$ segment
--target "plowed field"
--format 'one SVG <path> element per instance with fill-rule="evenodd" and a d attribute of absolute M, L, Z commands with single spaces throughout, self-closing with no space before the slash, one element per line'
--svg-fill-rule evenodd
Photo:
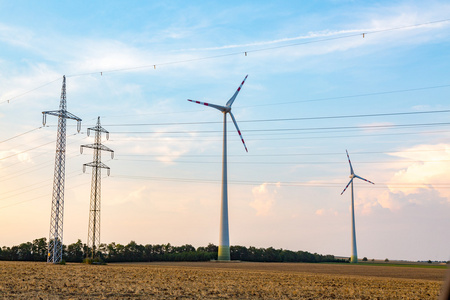
<path fill-rule="evenodd" d="M 28 262 L 0 262 L 0 299 L 92 299 L 96 298 L 127 299 L 318 299 L 437 299 L 445 274 L 445 269 L 367 266 L 343 264 L 255 263 L 163 263 L 91 265 L 78 264 L 56 265 Z"/>

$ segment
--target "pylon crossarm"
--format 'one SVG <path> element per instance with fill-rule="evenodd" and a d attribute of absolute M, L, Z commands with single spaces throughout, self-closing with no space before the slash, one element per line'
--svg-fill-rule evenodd
<path fill-rule="evenodd" d="M 113 150 L 108 147 L 101 144 L 97 144 L 93 143 L 95 144 L 90 144 L 82 145 L 79 147 L 84 148 L 82 147 L 89 148 L 99 150 L 111 152 L 114 152 L 114 150 Z"/>
<path fill-rule="evenodd" d="M 102 162 L 98 162 L 98 163 L 94 161 L 94 162 L 87 163 L 83 164 L 83 166 L 87 166 L 95 168 L 99 168 L 110 169 L 110 167 L 109 167 L 103 163 Z"/>
<path fill-rule="evenodd" d="M 69 112 L 66 111 L 65 114 L 66 114 L 66 118 L 75 120 L 79 122 L 83 121 L 82 120 L 82 119 Z"/>
<path fill-rule="evenodd" d="M 101 132 L 108 134 L 109 134 L 109 131 L 105 130 L 104 128 L 100 126 L 100 127 L 97 126 L 95 127 L 88 128 L 88 134 L 89 136 L 89 132 L 90 130 L 94 131 Z"/>
<path fill-rule="evenodd" d="M 81 122 L 82 120 L 82 119 L 78 117 L 67 111 L 63 110 L 58 110 L 56 111 L 47 111 L 41 112 L 45 115 L 51 115 L 59 117 L 62 117 L 68 119 L 72 119 Z"/>

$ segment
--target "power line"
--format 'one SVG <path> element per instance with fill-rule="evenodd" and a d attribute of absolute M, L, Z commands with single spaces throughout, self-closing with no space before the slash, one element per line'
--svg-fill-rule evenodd
<path fill-rule="evenodd" d="M 52 141 L 44 144 L 42 144 L 41 145 L 31 148 L 30 148 L 26 150 L 19 152 L 16 153 L 5 157 L 0 158 L 0 160 L 3 160 L 14 157 L 15 156 L 37 149 L 50 144 L 55 143 Z"/>
<path fill-rule="evenodd" d="M 256 129 L 246 129 L 245 132 L 280 132 L 303 131 L 312 131 L 331 130 L 331 131 L 348 129 L 352 130 L 365 129 L 380 129 L 384 128 L 388 129 L 393 128 L 419 127 L 438 126 L 445 126 L 450 125 L 450 122 L 438 122 L 436 123 L 423 123 L 401 124 L 370 125 L 339 126 L 331 127 L 319 127 L 297 128 L 278 128 Z M 220 130 L 187 130 L 183 131 L 129 131 L 113 132 L 119 134 L 182 134 L 205 133 L 214 133 L 223 132 Z"/>
<path fill-rule="evenodd" d="M 43 127 L 39 127 L 35 128 L 31 130 L 25 132 L 14 136 L 5 140 L 1 141 L 0 142 L 1 143 L 2 143 L 12 140 L 16 138 L 27 134 L 33 132 L 42 128 Z"/>
<path fill-rule="evenodd" d="M 8 99 L 1 102 L 0 103 L 0 104 L 7 103 L 11 103 L 12 101 L 29 93 L 44 87 L 51 84 L 52 83 L 57 81 L 61 79 L 61 77 L 59 77 L 56 79 L 41 85 L 35 88 L 33 88 L 22 93 L 13 97 L 8 98 Z"/>
<path fill-rule="evenodd" d="M 103 73 L 108 73 L 128 71 L 151 68 L 156 69 L 157 66 L 172 65 L 219 58 L 231 56 L 242 55 L 247 56 L 248 53 L 267 51 L 315 43 L 325 42 L 333 40 L 345 39 L 360 36 L 364 37 L 365 35 L 381 33 L 385 32 L 405 29 L 419 27 L 432 24 L 445 23 L 450 21 L 450 19 L 445 19 L 441 20 L 422 23 L 384 29 L 368 31 L 366 31 L 359 33 L 342 36 L 325 38 L 284 45 L 256 49 L 244 51 L 234 52 L 218 55 L 208 56 L 196 58 L 160 63 L 149 64 L 138 66 L 124 68 L 107 70 L 67 75 L 66 77 L 76 77 L 94 75 L 103 75 Z M 35 88 L 26 91 L 20 94 L 10 98 L 0 103 L 0 104 L 9 103 L 13 100 L 50 84 L 61 79 L 59 77 L 54 80 L 41 85 Z"/>
<path fill-rule="evenodd" d="M 446 88 L 450 87 L 449 83 L 444 85 L 433 86 L 405 89 L 395 90 L 376 92 L 360 94 L 348 95 L 334 97 L 330 97 L 311 99 L 291 101 L 265 104 L 261 104 L 245 106 L 236 106 L 242 108 L 255 107 L 274 106 L 298 103 L 315 102 L 332 100 L 353 98 L 373 96 L 391 94 L 399 93 L 416 91 L 434 89 L 442 88 Z"/>
<path fill-rule="evenodd" d="M 32 191 L 46 187 L 48 187 L 42 184 L 45 183 L 51 180 L 52 178 L 32 184 L 27 186 L 28 189 L 21 189 L 20 192 L 12 194 L 13 195 L 6 196 L 4 195 L 15 191 L 10 191 L 3 194 L 1 197 L 0 201 L 3 201 L 7 199 L 15 197 L 19 195 L 28 193 Z M 68 174 L 68 175 L 79 172 L 80 171 L 73 171 Z M 32 188 L 31 189 L 29 188 L 37 185 L 39 185 L 38 187 Z M 68 178 L 71 178 L 73 176 L 68 176 Z M 80 172 L 79 176 L 81 174 Z"/>
<path fill-rule="evenodd" d="M 240 54 L 245 53 L 265 51 L 283 48 L 298 46 L 308 44 L 321 42 L 334 40 L 343 39 L 360 36 L 364 38 L 366 35 L 379 33 L 398 30 L 417 27 L 433 24 L 448 22 L 450 21 L 450 19 L 445 19 L 443 20 L 433 21 L 419 24 L 400 26 L 402 27 L 397 27 L 384 29 L 369 31 L 353 34 L 343 36 L 326 38 L 322 39 L 318 39 L 316 40 L 290 44 L 259 49 L 244 52 L 240 52 Z"/>
<path fill-rule="evenodd" d="M 435 89 L 442 88 L 446 88 L 450 87 L 450 84 L 443 84 L 445 85 L 440 85 L 424 87 L 405 89 L 375 92 L 359 94 L 348 95 L 332 97 L 318 98 L 309 99 L 303 100 L 297 100 L 284 102 L 270 103 L 266 104 L 246 105 L 236 105 L 237 108 L 250 108 L 254 107 L 275 106 L 289 104 L 308 102 L 324 101 L 331 100 L 363 97 L 380 95 L 400 93 L 407 92 L 423 90 Z M 155 112 L 143 114 L 138 114 L 139 116 L 150 115 L 155 115 L 178 114 L 184 114 L 188 112 L 197 112 L 201 110 L 191 110 L 187 111 L 165 112 L 161 112 L 155 113 Z M 131 114 L 133 115 L 101 116 L 104 118 L 111 118 L 129 116 L 137 116 L 137 114 Z M 218 122 L 202 122 L 207 124 L 210 123 L 220 123 Z"/>
<path fill-rule="evenodd" d="M 54 141 L 53 141 L 31 148 L 28 149 L 5 157 L 0 158 L 0 160 L 4 160 L 21 154 L 43 147 L 50 144 L 54 143 Z M 77 133 L 73 134 L 71 135 L 76 135 Z"/>
<path fill-rule="evenodd" d="M 316 152 L 314 153 L 304 153 L 268 154 L 228 154 L 229 157 L 271 157 L 300 156 L 327 156 L 334 155 L 345 156 L 345 152 Z M 439 149 L 433 149 L 411 150 L 403 150 L 381 151 L 357 151 L 350 153 L 353 155 L 380 154 L 407 153 L 426 152 L 431 152 L 448 151 L 444 147 Z M 128 156 L 153 156 L 157 157 L 161 156 L 170 157 L 178 157 L 181 155 L 176 155 L 164 154 L 165 155 L 157 154 L 121 154 L 117 157 Z M 221 157 L 221 155 L 205 154 L 193 154 L 189 155 L 182 155 L 184 157 Z"/>
<path fill-rule="evenodd" d="M 398 27 L 376 30 L 369 31 L 353 34 L 341 36 L 318 39 L 310 41 L 305 41 L 303 42 L 264 48 L 235 52 L 224 54 L 188 59 L 175 61 L 162 63 L 157 63 L 131 67 L 101 71 L 92 72 L 69 75 L 66 77 L 72 77 L 103 74 L 108 73 L 128 71 L 140 69 L 146 69 L 151 68 L 156 69 L 157 66 L 170 65 L 193 62 L 198 61 L 214 59 L 219 58 L 230 56 L 243 55 L 247 56 L 248 53 L 268 51 L 278 49 L 298 46 L 308 44 L 324 42 L 334 40 L 345 39 L 360 36 L 364 37 L 366 35 L 398 30 L 418 27 L 426 25 L 449 22 L 450 19 L 446 19 L 442 20 L 434 21 L 424 23 L 409 25 Z"/>
<path fill-rule="evenodd" d="M 412 115 L 422 114 L 449 113 L 450 110 L 436 110 L 434 111 L 429 111 L 407 112 L 385 113 L 369 114 L 349 115 L 327 116 L 308 117 L 294 118 L 289 118 L 267 119 L 251 120 L 243 121 L 239 122 L 268 122 L 291 121 L 314 120 L 332 119 L 355 118 L 377 117 L 388 116 Z"/>
<path fill-rule="evenodd" d="M 52 161 L 45 161 L 41 163 L 32 166 L 28 168 L 26 168 L 14 173 L 8 173 L 8 176 L 4 177 L 2 177 L 2 181 L 6 181 L 22 175 L 24 174 L 28 174 L 35 171 L 40 170 L 42 166 L 48 166 L 53 164 L 54 162 L 52 157 Z M 67 159 L 71 159 L 77 157 L 81 155 L 78 151 L 73 151 L 69 153 Z M 5 169 L 15 165 L 23 162 L 18 162 L 2 168 Z M 44 152 L 44 153 L 31 157 L 32 158 L 43 155 L 47 154 L 49 153 Z M 74 141 L 70 143 L 67 144 L 72 144 L 80 141 Z M 88 137 L 84 137 L 82 140 L 87 138 Z M 71 155 L 74 154 L 77 153 L 76 155 Z"/>
<path fill-rule="evenodd" d="M 264 137 L 258 138 L 254 138 L 254 136 L 263 136 L 260 134 L 244 134 L 248 139 L 252 141 L 258 141 L 293 140 L 327 139 L 354 138 L 363 137 L 386 136 L 399 136 L 412 135 L 433 134 L 437 134 L 448 133 L 448 131 L 442 130 L 432 131 L 408 132 L 386 133 L 370 133 L 364 134 L 342 135 L 315 136 L 310 136 L 278 137 L 269 137 L 271 136 L 288 135 L 285 133 L 277 133 L 265 134 Z M 165 136 L 163 137 L 159 136 L 157 137 L 146 137 L 147 140 L 158 141 L 165 141 L 169 138 L 176 138 L 176 142 L 183 141 L 220 141 L 220 138 L 214 138 L 214 136 L 207 138 L 200 138 L 196 137 L 186 138 L 180 138 L 177 136 Z M 309 132 L 303 133 L 287 133 L 290 135 L 309 134 L 314 132 Z M 111 141 L 119 141 L 124 139 L 117 138 Z M 125 138 L 125 140 L 129 141 L 133 139 L 128 138 Z"/>
<path fill-rule="evenodd" d="M 256 133 L 244 134 L 250 141 L 269 141 L 292 140 L 307 140 L 330 139 L 355 138 L 364 137 L 387 136 L 399 136 L 416 135 L 449 133 L 445 130 L 436 130 L 434 131 L 406 132 L 388 133 L 371 133 L 363 134 L 341 135 L 335 135 L 307 136 L 299 136 L 297 135 L 312 134 L 315 132 L 280 132 L 261 134 Z M 222 139 L 218 138 L 213 138 L 217 135 L 207 136 L 203 138 L 195 137 L 185 138 L 181 138 L 178 136 L 170 136 L 167 135 L 163 136 L 155 136 L 145 137 L 145 140 L 150 141 L 166 141 L 169 139 L 176 139 L 177 142 L 185 141 L 189 142 L 196 141 L 194 142 L 209 141 L 218 141 Z M 130 141 L 134 138 L 127 138 L 123 139 L 117 138 L 110 141 L 119 141 L 123 140 Z M 334 131 L 335 132 L 341 132 L 354 131 L 352 130 L 348 130 Z M 274 136 L 280 136 L 280 135 L 284 136 L 288 135 L 291 137 L 271 137 Z M 392 128 L 389 130 L 402 129 L 400 128 Z M 141 141 L 143 138 L 136 138 Z"/>
<path fill-rule="evenodd" d="M 46 161 L 39 164 L 33 166 L 29 168 L 22 169 L 21 171 L 13 173 L 8 174 L 8 176 L 7 177 L 3 177 L 2 180 L 3 182 L 6 181 L 10 180 L 25 174 L 29 174 L 33 172 L 37 171 L 41 169 L 40 167 L 44 166 L 44 167 L 52 165 L 54 162 L 53 163 L 50 161 Z M 82 154 L 77 154 L 77 155 L 70 157 L 66 158 L 69 159 L 80 156 Z"/>
<path fill-rule="evenodd" d="M 239 180 L 229 180 L 229 182 L 238 185 L 260 185 L 264 183 L 267 184 L 285 186 L 310 187 L 327 187 L 340 188 L 341 186 L 345 186 L 346 183 L 332 182 L 305 182 L 275 181 L 253 181 L 247 180 L 243 181 Z M 204 183 L 217 184 L 221 182 L 221 180 L 209 179 L 165 177 L 160 177 L 120 175 L 114 175 L 110 177 L 139 180 L 160 181 L 195 183 L 203 184 Z M 450 184 L 430 183 L 425 184 L 421 183 L 378 183 L 374 186 L 361 186 L 357 188 L 381 189 L 385 189 L 389 187 L 402 188 L 419 188 L 426 185 L 430 185 L 445 189 L 450 188 Z"/>
<path fill-rule="evenodd" d="M 48 192 L 47 194 L 39 196 L 29 199 L 14 203 L 0 207 L 0 209 L 8 208 L 9 207 L 18 205 L 24 203 L 32 201 L 38 199 L 46 197 L 48 197 Z M 72 190 L 78 188 L 78 187 L 86 185 L 88 183 L 83 183 L 72 187 L 68 187 L 67 190 Z M 82 174 L 79 174 L 75 176 L 78 176 Z"/>
<path fill-rule="evenodd" d="M 287 162 L 259 161 L 228 161 L 228 163 L 235 164 L 247 164 L 254 165 L 252 164 L 263 165 L 308 165 L 341 164 L 349 164 L 344 160 L 342 161 L 315 161 L 301 162 L 291 161 Z M 412 163 L 437 163 L 450 162 L 450 160 L 412 160 L 378 161 L 358 161 L 358 164 L 373 164 Z M 179 160 L 169 161 L 172 163 L 200 164 L 220 164 L 222 161 L 193 161 Z M 160 160 L 142 159 L 116 159 L 119 161 L 149 162 L 154 163 L 163 163 L 165 162 Z"/>
<path fill-rule="evenodd" d="M 14 166 L 18 164 L 22 164 L 23 163 L 22 161 L 18 161 L 18 162 L 13 163 L 6 166 L 2 166 L 2 169 L 5 169 Z M 38 157 L 45 155 L 49 155 L 48 154 L 47 152 L 43 152 L 37 155 L 34 155 L 30 156 L 30 159 Z M 73 151 L 67 154 L 70 155 L 71 155 L 75 153 L 80 153 L 77 151 Z M 69 145 L 77 142 L 78 143 L 80 141 L 73 141 L 69 143 L 67 144 Z M 36 167 L 45 163 L 45 162 L 38 165 L 33 166 Z M 81 139 L 81 141 L 87 138 L 88 137 L 85 137 Z M 79 156 L 80 154 L 73 156 Z M 71 158 L 73 157 L 69 157 L 67 158 Z M 28 169 L 29 168 L 25 169 L 28 170 Z M 9 175 L 11 175 L 10 173 Z M 69 137 L 70 139 L 70 136 Z M 53 162 L 53 159 L 52 160 Z"/>
<path fill-rule="evenodd" d="M 246 120 L 242 120 L 239 122 L 251 123 L 270 122 L 293 121 L 313 120 L 334 119 L 356 118 L 377 117 L 389 116 L 412 115 L 428 114 L 443 113 L 449 113 L 450 110 L 435 110 L 433 111 L 428 111 L 406 112 L 385 113 L 367 114 L 348 115 L 326 116 L 305 117 L 293 118 L 284 118 L 264 119 Z M 117 124 L 108 124 L 104 126 L 116 127 L 139 126 L 153 126 L 192 125 L 219 124 L 223 122 L 213 121 L 202 121 L 200 122 L 177 122 L 155 123 L 139 123 Z"/>

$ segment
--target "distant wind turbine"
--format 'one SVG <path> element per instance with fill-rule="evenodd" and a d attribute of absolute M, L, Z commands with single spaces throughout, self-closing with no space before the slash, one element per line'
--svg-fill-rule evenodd
<path fill-rule="evenodd" d="M 248 76 L 247 74 L 239 87 L 232 97 L 228 101 L 225 106 L 216 105 L 188 99 L 188 101 L 207 106 L 214 108 L 222 112 L 224 116 L 223 121 L 223 151 L 222 174 L 222 189 L 221 210 L 220 231 L 220 235 L 218 253 L 218 260 L 227 261 L 231 260 L 230 259 L 229 226 L 228 225 L 228 208 L 227 185 L 227 142 L 226 119 L 227 112 L 229 113 L 240 137 L 246 151 L 248 151 L 243 138 L 236 121 L 231 111 L 231 107 Z"/>
<path fill-rule="evenodd" d="M 346 150 L 347 155 L 349 164 L 350 166 L 350 181 L 341 193 L 341 195 L 345 192 L 349 185 L 351 184 L 351 203 L 352 225 L 352 254 L 350 262 L 352 263 L 356 263 L 358 262 L 357 251 L 356 238 L 355 223 L 354 202 L 353 180 L 354 178 L 358 178 L 369 183 L 374 184 L 374 183 L 355 174 L 349 157 L 348 151 Z"/>

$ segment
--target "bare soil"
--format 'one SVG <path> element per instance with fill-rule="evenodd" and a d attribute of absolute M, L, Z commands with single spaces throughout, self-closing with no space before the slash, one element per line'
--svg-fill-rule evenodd
<path fill-rule="evenodd" d="M 0 298 L 7 299 L 181 299 L 400 299 L 437 299 L 446 270 L 440 269 L 370 266 L 342 264 L 265 263 L 216 263 L 212 262 L 196 263 L 159 263 L 92 265 L 76 264 L 58 265 L 30 262 L 0 262 Z"/>

